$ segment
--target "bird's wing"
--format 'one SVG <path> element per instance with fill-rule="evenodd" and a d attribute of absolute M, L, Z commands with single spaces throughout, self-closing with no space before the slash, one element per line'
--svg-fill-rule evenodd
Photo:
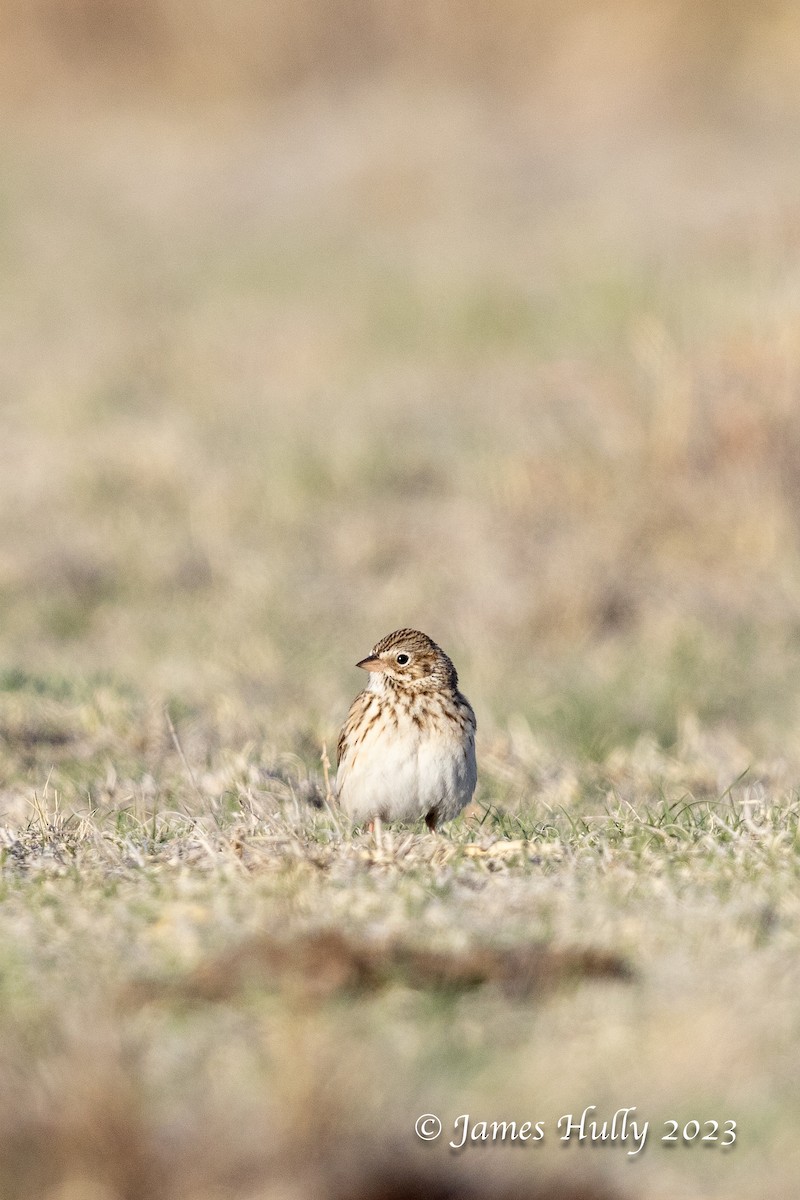
<path fill-rule="evenodd" d="M 370 694 L 365 690 L 356 697 L 351 706 L 348 715 L 340 733 L 337 746 L 337 765 L 341 765 L 349 745 L 352 744 L 354 733 L 363 722 L 365 712 L 369 704 Z"/>

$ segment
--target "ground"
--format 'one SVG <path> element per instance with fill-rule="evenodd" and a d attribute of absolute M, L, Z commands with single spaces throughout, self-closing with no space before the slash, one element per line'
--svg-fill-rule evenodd
<path fill-rule="evenodd" d="M 475 22 L 436 59 L 434 13 L 410 33 L 391 5 L 373 29 L 375 70 L 354 65 L 349 40 L 298 41 L 275 77 L 241 35 L 235 87 L 215 49 L 213 0 L 199 7 L 191 43 L 132 51 L 145 26 L 125 25 L 117 50 L 71 59 L 89 36 L 69 7 L 41 1 L 4 78 L 0 186 L 2 436 L 0 440 L 0 1191 L 11 1200 L 195 1200 L 383 1196 L 784 1198 L 797 1180 L 800 698 L 800 483 L 796 13 L 777 5 L 758 21 L 707 2 L 695 27 L 681 5 L 573 7 L 532 42 L 519 5 L 507 7 L 513 35 L 487 44 Z M 435 837 L 417 827 L 352 828 L 326 800 L 325 769 L 361 675 L 353 665 L 398 626 L 421 627 L 451 654 L 478 718 L 479 783 L 474 806 Z M 600 1121 L 627 1107 L 649 1125 L 646 1145 L 561 1143 L 557 1120 L 590 1107 Z M 542 1123 L 541 1141 L 450 1150 L 460 1118 Z M 48 86 L 23 87 L 21 62 L 49 62 Z M 443 1135 L 428 1144 L 413 1133 L 420 1114 L 440 1117 Z M 178 0 L 154 0 L 147 12 L 180 18 Z"/>

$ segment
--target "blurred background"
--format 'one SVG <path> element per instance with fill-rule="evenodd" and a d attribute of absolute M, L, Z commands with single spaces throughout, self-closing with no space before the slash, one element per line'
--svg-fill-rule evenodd
<path fill-rule="evenodd" d="M 9 0 L 0 11 L 0 465 L 0 663 L 9 686 L 23 674 L 128 680 L 145 690 L 200 700 L 232 691 L 262 712 L 291 713 L 296 729 L 331 733 L 357 683 L 351 665 L 386 631 L 403 624 L 429 630 L 453 655 L 486 730 L 516 712 L 592 754 L 648 731 L 670 745 L 682 713 L 745 724 L 756 741 L 796 722 L 800 649 L 800 340 L 800 12 L 793 3 L 625 2 L 286 0 Z"/>

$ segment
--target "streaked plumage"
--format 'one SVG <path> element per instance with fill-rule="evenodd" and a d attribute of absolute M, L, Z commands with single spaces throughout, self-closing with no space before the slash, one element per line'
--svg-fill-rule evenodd
<path fill-rule="evenodd" d="M 427 635 L 415 630 L 401 629 L 384 637 L 358 666 L 370 672 L 368 686 L 354 700 L 339 739 L 335 790 L 342 807 L 355 822 L 380 820 L 413 821 L 424 818 L 431 829 L 456 816 L 470 800 L 476 786 L 475 717 L 469 702 L 458 689 L 458 676 L 450 658 Z"/>

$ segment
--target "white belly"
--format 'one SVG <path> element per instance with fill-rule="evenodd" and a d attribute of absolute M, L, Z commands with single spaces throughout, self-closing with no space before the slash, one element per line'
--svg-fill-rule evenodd
<path fill-rule="evenodd" d="M 458 736 L 448 736 L 435 730 L 423 732 L 403 713 L 398 729 L 387 736 L 370 729 L 352 762 L 343 762 L 337 775 L 336 788 L 342 807 L 355 822 L 364 822 L 379 817 L 384 820 L 415 821 L 423 818 L 433 810 L 441 822 L 451 819 L 469 802 L 475 787 L 477 775 L 473 737 L 462 740 L 461 731 L 457 731 Z"/>

